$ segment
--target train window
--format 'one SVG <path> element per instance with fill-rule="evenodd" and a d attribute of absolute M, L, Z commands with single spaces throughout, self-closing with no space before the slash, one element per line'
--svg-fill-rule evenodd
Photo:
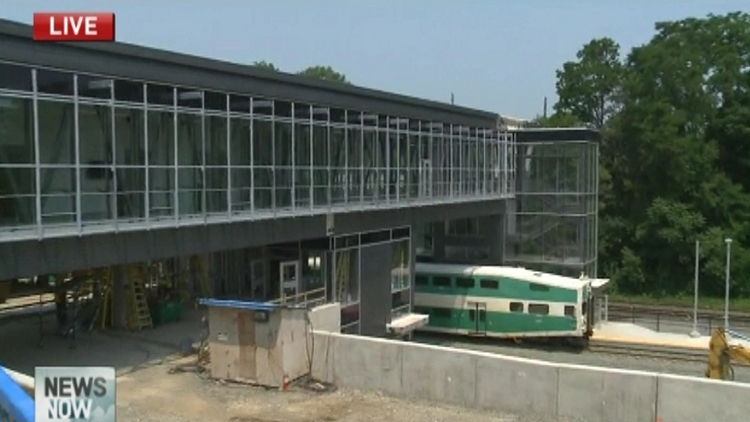
<path fill-rule="evenodd" d="M 484 289 L 498 289 L 499 287 L 499 283 L 497 280 L 485 279 L 481 279 L 480 282 L 480 287 Z"/>
<path fill-rule="evenodd" d="M 432 282 L 433 286 L 444 287 L 450 287 L 451 285 L 451 279 L 447 277 L 437 276 L 439 277 L 433 277 Z"/>
<path fill-rule="evenodd" d="M 566 305 L 564 309 L 564 312 L 566 316 L 575 316 L 575 306 L 570 305 Z"/>
<path fill-rule="evenodd" d="M 427 277 L 426 276 L 416 275 L 415 278 L 415 285 L 421 286 L 424 285 L 428 285 L 429 283 L 429 281 Z"/>
<path fill-rule="evenodd" d="M 510 305 L 510 312 L 520 312 L 520 313 L 524 312 L 524 304 L 520 302 L 511 302 Z"/>
<path fill-rule="evenodd" d="M 482 309 L 480 310 L 479 311 L 479 318 L 480 322 L 485 322 L 486 320 L 486 310 Z"/>
<path fill-rule="evenodd" d="M 471 309 L 470 311 L 469 309 L 469 318 L 471 321 L 475 321 L 476 315 L 476 314 L 475 310 Z"/>
<path fill-rule="evenodd" d="M 422 314 L 425 315 L 429 314 L 429 308 L 421 307 L 417 307 L 414 307 L 414 312 L 418 314 Z"/>
<path fill-rule="evenodd" d="M 456 278 L 456 287 L 463 288 L 474 288 L 475 286 L 475 282 L 473 279 L 467 278 Z"/>
<path fill-rule="evenodd" d="M 529 304 L 528 308 L 528 312 L 531 314 L 545 315 L 549 314 L 549 305 L 545 304 Z"/>
<path fill-rule="evenodd" d="M 549 286 L 534 283 L 530 283 L 529 286 L 532 291 L 535 291 L 546 292 L 550 290 Z"/>
<path fill-rule="evenodd" d="M 441 318 L 450 319 L 451 317 L 451 313 L 450 309 L 442 308 L 433 308 L 431 313 L 433 317 L 437 318 Z"/>

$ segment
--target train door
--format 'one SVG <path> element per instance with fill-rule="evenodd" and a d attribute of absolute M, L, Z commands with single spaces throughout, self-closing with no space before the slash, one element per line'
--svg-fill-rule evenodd
<path fill-rule="evenodd" d="M 478 335 L 486 335 L 487 331 L 487 304 L 483 302 L 467 302 L 469 313 L 469 319 L 473 326 L 473 331 L 470 330 L 471 334 Z"/>

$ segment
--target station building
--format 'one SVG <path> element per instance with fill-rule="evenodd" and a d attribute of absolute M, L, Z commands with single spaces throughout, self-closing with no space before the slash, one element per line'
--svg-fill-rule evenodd
<path fill-rule="evenodd" d="M 598 133 L 585 129 L 549 131 L 522 127 L 497 114 L 358 87 L 121 43 L 33 43 L 31 26 L 0 20 L 0 281 L 15 291 L 41 287 L 46 274 L 97 279 L 112 292 L 113 326 L 139 325 L 132 313 L 136 278 L 160 279 L 186 295 L 287 302 L 339 302 L 344 332 L 385 336 L 391 323 L 412 312 L 411 270 L 416 259 L 537 267 L 544 270 L 596 277 L 596 218 Z"/>

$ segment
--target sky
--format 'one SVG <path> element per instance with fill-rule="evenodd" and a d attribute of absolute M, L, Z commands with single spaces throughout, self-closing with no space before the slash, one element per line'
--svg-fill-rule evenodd
<path fill-rule="evenodd" d="M 654 35 L 655 22 L 750 10 L 749 0 L 504 0 L 234 0 L 131 0 L 127 1 L 81 0 L 1 0 L 0 17 L 31 24 L 34 11 L 100 11 L 116 13 L 116 36 L 119 41 L 234 62 L 248 64 L 262 60 L 271 62 L 284 71 L 295 72 L 311 65 L 328 65 L 341 72 L 356 85 L 449 103 L 453 92 L 456 104 L 519 118 L 532 118 L 543 113 L 544 98 L 548 96 L 550 110 L 555 101 L 555 72 L 566 61 L 575 59 L 576 52 L 592 38 L 611 37 L 621 45 L 623 53 L 646 42 Z"/>

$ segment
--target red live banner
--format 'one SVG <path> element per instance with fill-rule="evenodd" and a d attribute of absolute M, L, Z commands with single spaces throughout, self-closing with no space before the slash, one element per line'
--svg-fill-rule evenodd
<path fill-rule="evenodd" d="M 115 41 L 115 13 L 87 12 L 41 12 L 34 13 L 33 28 L 34 41 L 64 41 L 69 42 L 92 41 Z"/>

